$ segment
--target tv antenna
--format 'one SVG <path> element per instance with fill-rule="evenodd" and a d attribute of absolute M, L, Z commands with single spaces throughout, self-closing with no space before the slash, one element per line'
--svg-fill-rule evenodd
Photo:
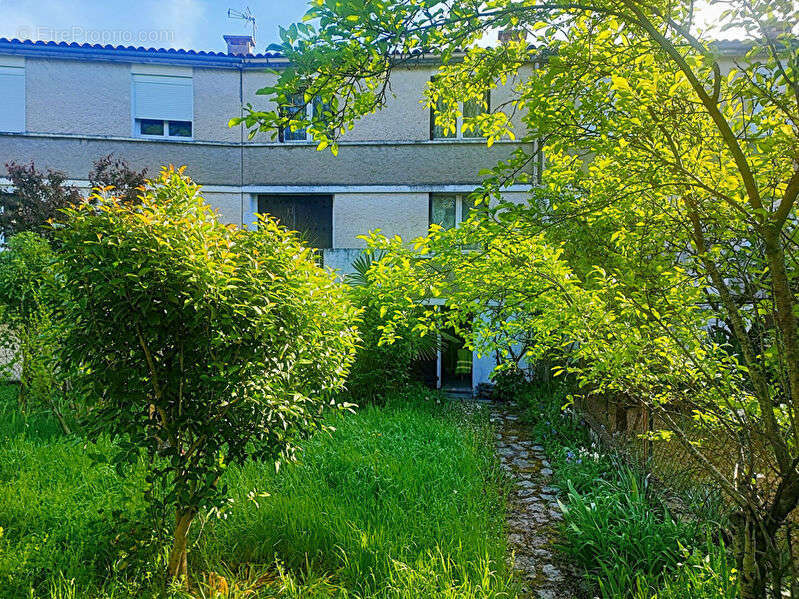
<path fill-rule="evenodd" d="M 256 23 L 256 18 L 249 7 L 245 7 L 244 10 L 240 11 L 232 9 L 228 9 L 227 14 L 228 18 L 242 20 L 250 24 L 252 31 L 252 37 L 254 42 L 255 40 L 257 28 Z"/>

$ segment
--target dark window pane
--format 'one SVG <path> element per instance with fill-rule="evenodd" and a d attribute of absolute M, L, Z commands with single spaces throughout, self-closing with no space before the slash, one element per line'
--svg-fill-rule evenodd
<path fill-rule="evenodd" d="M 332 248 L 332 196 L 328 195 L 258 195 L 258 212 L 268 214 L 279 221 L 281 225 L 291 230 L 298 231 L 305 242 L 309 247 L 320 248 Z"/>
<path fill-rule="evenodd" d="M 304 101 L 304 94 L 294 94 L 289 99 L 289 104 L 280 108 L 284 117 L 304 120 L 307 116 L 305 112 L 307 108 Z M 282 129 L 282 137 L 284 141 L 304 141 L 307 139 L 306 128 L 297 129 L 293 131 L 289 128 Z"/>
<path fill-rule="evenodd" d="M 139 120 L 140 126 L 140 133 L 143 135 L 151 135 L 164 136 L 164 122 L 160 120 L 144 119 Z"/>
<path fill-rule="evenodd" d="M 456 208 L 457 196 L 449 194 L 432 194 L 430 198 L 430 224 L 436 224 L 446 229 L 454 228 L 456 224 Z"/>
<path fill-rule="evenodd" d="M 189 121 L 169 121 L 169 135 L 176 137 L 192 137 L 192 123 Z"/>

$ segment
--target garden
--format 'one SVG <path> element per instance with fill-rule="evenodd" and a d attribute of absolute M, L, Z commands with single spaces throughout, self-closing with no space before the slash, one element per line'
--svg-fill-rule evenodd
<path fill-rule="evenodd" d="M 799 598 L 799 369 L 797 201 L 799 197 L 799 47 L 791 24 L 799 22 L 796 4 L 786 0 L 732 1 L 720 18 L 748 40 L 732 61 L 719 43 L 696 29 L 693 2 L 569 2 L 312 1 L 306 21 L 283 30 L 278 48 L 291 62 L 261 94 L 299 109 L 263 111 L 250 106 L 230 123 L 257 133 L 305 129 L 322 150 L 337 154 L 341 135 L 390 101 L 392 68 L 433 54 L 439 58 L 422 100 L 441 132 L 478 132 L 488 145 L 515 144 L 507 159 L 485 171 L 463 223 L 410 240 L 367 231 L 355 275 L 340 280 L 296 234 L 264 214 L 251 229 L 224 224 L 183 169 L 170 166 L 150 177 L 111 157 L 98 160 L 90 176 L 96 192 L 86 199 L 61 174 L 8 164 L 11 192 L 1 194 L 0 310 L 4 368 L 0 398 L 0 597 L 112 599 L 128 597 L 235 598 L 240 597 L 469 598 L 555 597 L 539 584 L 544 558 L 556 551 L 566 579 L 561 596 L 631 599 Z M 452 332 L 464 340 L 466 351 L 494 358 L 490 402 L 458 401 L 413 382 L 413 363 L 438 351 L 441 337 Z M 553 531 L 545 546 L 517 556 L 519 522 Z M 519 500 L 532 488 L 554 498 L 554 511 L 534 499 L 530 518 L 518 519 Z M 486 91 L 515 80 L 504 104 L 490 106 Z M 480 43 L 486 30 L 511 31 L 497 47 Z M 505 197 L 511 185 L 529 190 L 523 203 Z"/>

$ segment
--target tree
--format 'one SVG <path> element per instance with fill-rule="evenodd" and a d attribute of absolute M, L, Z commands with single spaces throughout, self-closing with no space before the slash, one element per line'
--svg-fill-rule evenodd
<path fill-rule="evenodd" d="M 491 327 L 478 325 L 470 341 L 481 350 L 499 349 L 521 336 L 536 340 L 530 356 L 560 351 L 567 367 L 587 390 L 627 394 L 657 411 L 667 426 L 656 435 L 680 444 L 735 506 L 733 518 L 743 598 L 779 595 L 782 578 L 776 539 L 799 502 L 799 336 L 796 319 L 796 201 L 799 194 L 799 46 L 789 27 L 799 21 L 799 8 L 787 0 L 726 1 L 725 23 L 743 28 L 750 39 L 748 53 L 727 73 L 718 46 L 695 33 L 693 3 L 628 0 L 472 2 L 468 0 L 364 3 L 314 1 L 307 17 L 320 25 L 297 24 L 282 32 L 282 48 L 292 62 L 273 87 L 261 91 L 280 103 L 298 92 L 330 108 L 322 114 L 249 111 L 242 121 L 254 131 L 306 126 L 323 148 L 335 149 L 337 137 L 366 114 L 384 106 L 392 70 L 424 53 L 440 54 L 442 63 L 426 94 L 440 126 L 451 128 L 457 117 L 484 132 L 488 144 L 507 136 L 522 142 L 513 158 L 490 171 L 478 193 L 483 213 L 455 232 L 434 231 L 412 250 L 375 236 L 372 245 L 389 253 L 373 270 L 390 311 L 407 315 L 407 305 L 434 296 L 445 297 L 455 324 L 483 311 Z M 459 101 L 480 100 L 486 89 L 511 79 L 533 63 L 537 69 L 515 85 L 512 99 L 489 114 L 466 118 L 458 114 Z M 533 182 L 536 141 L 543 145 L 548 167 L 525 207 L 500 202 L 505 184 Z M 514 28 L 531 36 L 543 51 L 533 51 L 520 34 L 494 49 L 474 45 L 488 28 Z M 524 112 L 526 131 L 515 131 L 506 114 Z M 709 322 L 726 333 L 723 342 L 707 334 Z M 476 244 L 482 250 L 463 255 L 462 243 Z M 419 326 L 437 326 L 437 316 Z"/>
<path fill-rule="evenodd" d="M 6 164 L 11 187 L 0 194 L 0 235 L 7 239 L 19 232 L 32 231 L 48 239 L 52 238 L 51 222 L 59 218 L 63 209 L 73 204 L 83 201 L 83 195 L 78 188 L 67 183 L 67 174 L 49 169 L 45 172 L 38 171 L 33 163 L 26 166 L 11 162 Z M 89 174 L 89 181 L 92 189 L 105 189 L 125 202 L 137 203 L 140 190 L 146 180 L 146 169 L 139 171 L 133 169 L 123 160 L 110 154 L 96 160 Z"/>
<path fill-rule="evenodd" d="M 108 432 L 119 440 L 121 458 L 135 459 L 144 450 L 152 458 L 151 499 L 158 488 L 167 489 L 158 504 L 175 512 L 174 542 L 169 558 L 168 575 L 176 581 L 187 577 L 187 541 L 192 520 L 200 510 L 220 505 L 226 491 L 220 480 L 228 463 L 241 463 L 248 458 L 278 460 L 292 455 L 296 439 L 323 426 L 324 407 L 337 405 L 332 394 L 344 383 L 357 342 L 356 313 L 332 274 L 316 266 L 312 250 L 301 246 L 296 237 L 265 217 L 254 232 L 222 224 L 201 197 L 198 186 L 171 167 L 146 186 L 137 205 L 95 195 L 93 205 L 83 204 L 67 209 L 64 227 L 58 231 L 59 257 L 67 295 L 61 317 L 69 325 L 63 342 L 65 359 L 82 373 L 77 382 L 98 398 L 91 414 L 94 433 Z"/>
<path fill-rule="evenodd" d="M 130 167 L 126 161 L 110 154 L 96 160 L 89 174 L 89 181 L 92 189 L 110 189 L 111 194 L 125 202 L 133 204 L 139 202 L 139 195 L 147 181 L 147 170 L 136 171 Z"/>
<path fill-rule="evenodd" d="M 52 238 L 52 229 L 48 226 L 49 222 L 59 216 L 60 210 L 81 200 L 81 195 L 77 188 L 66 183 L 68 177 L 63 173 L 49 169 L 46 173 L 38 172 L 33 163 L 27 166 L 9 162 L 6 166 L 11 184 L 11 189 L 0 194 L 0 234 L 7 239 L 13 235 L 25 231 L 32 231 L 47 238 Z"/>

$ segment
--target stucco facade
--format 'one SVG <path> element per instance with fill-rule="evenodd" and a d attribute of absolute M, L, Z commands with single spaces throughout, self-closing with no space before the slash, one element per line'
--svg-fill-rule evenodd
<path fill-rule="evenodd" d="M 268 54 L 244 57 L 225 54 L 24 42 L 0 39 L 0 64 L 24 70 L 24 121 L 15 128 L 0 132 L 0 162 L 34 163 L 39 169 L 56 169 L 88 192 L 88 174 L 97 159 L 113 153 L 135 168 L 155 173 L 164 165 L 186 166 L 186 173 L 203 186 L 204 196 L 226 222 L 251 227 L 259 208 L 284 199 L 322 198 L 331 209 L 329 227 L 331 244 L 322 247 L 324 263 L 346 275 L 365 244 L 357 237 L 375 229 L 410 240 L 426 233 L 429 226 L 431 193 L 468 193 L 479 184 L 479 171 L 509 157 L 519 146 L 517 142 L 501 141 L 488 148 L 482 140 L 463 139 L 431 140 L 430 110 L 423 103 L 425 87 L 438 66 L 426 61 L 393 71 L 391 93 L 383 110 L 365 117 L 341 141 L 338 156 L 317 151 L 314 141 L 283 141 L 262 133 L 250 141 L 242 127 L 228 127 L 229 118 L 241 115 L 244 104 L 269 111 L 275 107 L 256 90 L 274 83 L 275 75 L 266 70 L 287 65 L 280 56 Z M 190 123 L 191 136 L 177 137 L 166 134 L 175 116 L 154 117 L 138 115 L 137 77 L 150 84 L 180 80 L 172 106 L 169 110 L 182 110 L 178 121 Z M 509 81 L 507 86 L 492 91 L 492 107 L 508 101 L 518 81 Z M 486 359 L 474 359 L 474 385 L 486 379 L 492 368 Z M 163 137 L 144 136 L 142 122 L 163 126 Z M 519 138 L 523 128 L 520 115 L 513 116 Z M 180 94 L 191 93 L 190 105 L 181 104 Z M 516 189 L 515 198 L 523 202 L 524 190 Z"/>

